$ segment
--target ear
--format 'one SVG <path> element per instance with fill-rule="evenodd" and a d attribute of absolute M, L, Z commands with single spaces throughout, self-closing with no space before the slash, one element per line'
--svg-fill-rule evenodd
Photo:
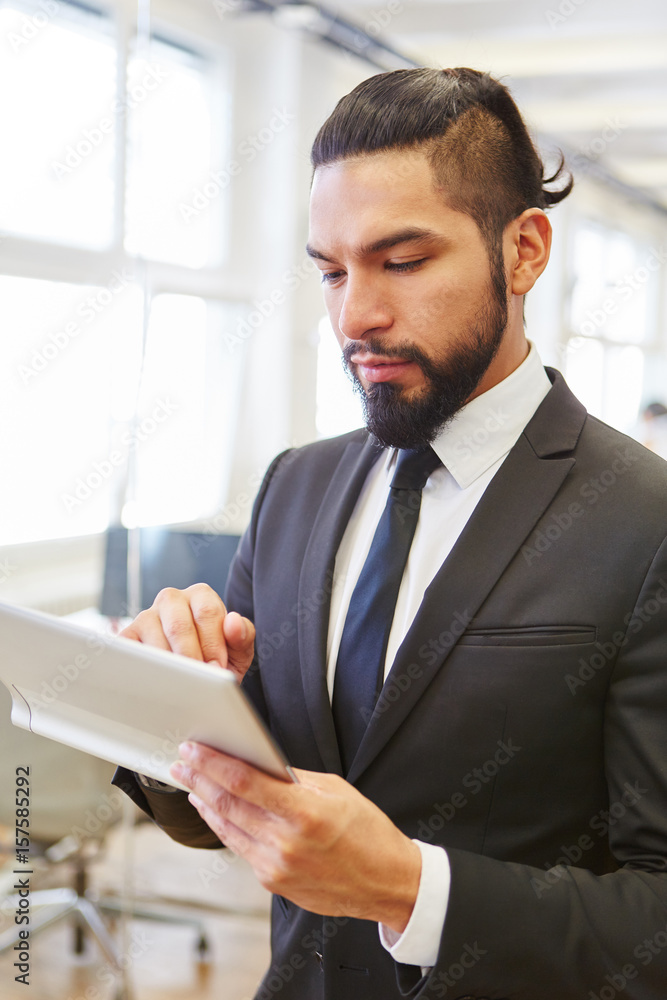
<path fill-rule="evenodd" d="M 550 223 L 545 213 L 540 208 L 529 208 L 507 225 L 504 235 L 505 250 L 508 267 L 509 286 L 513 294 L 520 296 L 528 292 L 545 269 L 549 259 L 552 231 Z"/>

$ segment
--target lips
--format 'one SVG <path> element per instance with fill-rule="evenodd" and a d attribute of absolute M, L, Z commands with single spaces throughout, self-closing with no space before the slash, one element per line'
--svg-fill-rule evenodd
<path fill-rule="evenodd" d="M 369 382 L 379 382 L 390 381 L 401 377 L 415 362 L 398 358 L 389 358 L 381 356 L 365 355 L 360 356 L 356 355 L 350 359 L 351 363 L 356 365 L 360 374 Z"/>

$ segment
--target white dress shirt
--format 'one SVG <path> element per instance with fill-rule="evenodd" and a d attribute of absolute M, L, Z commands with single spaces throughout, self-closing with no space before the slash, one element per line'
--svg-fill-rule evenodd
<path fill-rule="evenodd" d="M 532 344 L 527 357 L 518 368 L 498 384 L 463 407 L 431 445 L 443 463 L 429 478 L 423 490 L 419 519 L 399 591 L 387 649 L 385 679 L 389 672 L 397 651 L 417 613 L 425 591 L 450 552 L 496 472 L 552 385 Z M 379 520 L 385 506 L 397 456 L 396 449 L 388 449 L 370 471 L 336 555 L 328 635 L 328 686 L 331 697 L 338 649 L 352 592 L 367 556 Z M 450 883 L 449 861 L 445 849 L 415 840 L 422 853 L 422 869 L 417 899 L 409 923 L 401 936 L 380 924 L 380 939 L 397 961 L 426 968 L 435 965 L 447 909 Z"/>

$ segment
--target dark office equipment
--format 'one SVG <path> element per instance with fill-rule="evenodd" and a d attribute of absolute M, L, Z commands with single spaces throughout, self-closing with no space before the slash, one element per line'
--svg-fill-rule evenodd
<path fill-rule="evenodd" d="M 160 590 L 168 586 L 182 589 L 199 582 L 207 583 L 222 597 L 231 562 L 238 546 L 239 535 L 181 531 L 160 526 L 138 528 L 139 536 L 141 610 L 149 607 Z M 100 612 L 110 617 L 121 617 L 128 614 L 128 528 L 114 525 L 107 533 L 104 576 Z"/>

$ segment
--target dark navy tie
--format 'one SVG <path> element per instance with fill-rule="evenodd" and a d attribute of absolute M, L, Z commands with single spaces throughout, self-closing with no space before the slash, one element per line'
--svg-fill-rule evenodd
<path fill-rule="evenodd" d="M 341 639 L 335 672 L 332 708 L 344 773 L 348 773 L 383 684 L 386 653 L 398 592 L 419 516 L 422 490 L 429 476 L 442 463 L 430 447 L 421 451 L 404 450 L 400 451 L 387 502 L 379 522 L 366 560 L 352 595 Z"/>

